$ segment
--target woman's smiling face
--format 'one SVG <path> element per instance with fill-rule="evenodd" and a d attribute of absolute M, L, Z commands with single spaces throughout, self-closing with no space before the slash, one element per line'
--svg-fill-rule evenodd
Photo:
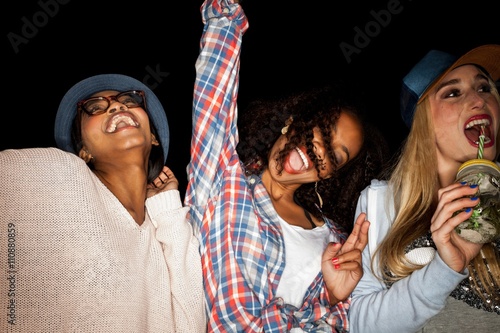
<path fill-rule="evenodd" d="M 464 65 L 453 70 L 444 77 L 429 95 L 432 116 L 436 137 L 438 160 L 453 160 L 460 163 L 477 157 L 478 146 L 480 131 L 483 126 L 485 137 L 483 158 L 492 160 L 496 157 L 497 145 L 496 139 L 499 126 L 500 107 L 498 101 L 492 93 L 492 89 L 486 76 L 475 65 Z"/>
<path fill-rule="evenodd" d="M 149 153 L 152 141 L 148 115 L 142 106 L 129 108 L 124 104 L 114 100 L 109 103 L 109 107 L 105 112 L 95 115 L 89 115 L 84 112 L 81 113 L 81 124 L 82 140 L 88 151 L 97 159 L 102 157 L 108 158 L 115 153 L 120 153 L 124 151 L 130 151 L 134 148 L 140 148 Z M 114 96 L 120 92 L 114 91 L 102 91 L 92 96 Z"/>
<path fill-rule="evenodd" d="M 306 146 L 297 147 L 291 151 L 284 161 L 281 175 L 278 175 L 276 158 L 287 142 L 286 135 L 281 135 L 272 148 L 269 163 L 269 170 L 273 175 L 274 178 L 282 182 L 288 182 L 307 183 L 319 180 L 315 166 L 308 156 L 306 150 Z M 358 118 L 347 112 L 341 112 L 335 126 L 332 130 L 331 136 L 332 140 L 330 144 L 333 150 L 333 157 L 337 162 L 337 168 L 341 167 L 360 153 L 363 142 L 363 131 L 362 126 Z M 335 170 L 330 161 L 323 143 L 323 139 L 318 128 L 314 128 L 313 131 L 314 136 L 312 141 L 314 152 L 321 163 L 320 174 L 322 178 L 329 178 Z"/>

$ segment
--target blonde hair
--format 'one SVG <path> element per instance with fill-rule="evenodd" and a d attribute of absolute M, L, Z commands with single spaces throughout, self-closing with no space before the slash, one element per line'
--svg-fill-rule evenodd
<path fill-rule="evenodd" d="M 384 268 L 378 273 L 380 279 L 388 283 L 392 283 L 404 278 L 424 266 L 410 263 L 405 256 L 405 248 L 418 238 L 427 234 L 430 230 L 431 218 L 437 205 L 437 193 L 439 185 L 434 128 L 430 114 L 430 103 L 426 97 L 416 108 L 411 130 L 402 148 L 390 175 L 389 182 L 392 188 L 396 214 L 391 229 L 377 250 L 377 254 L 372 261 L 372 272 L 374 265 L 373 260 L 378 260 L 378 266 Z M 483 286 L 488 294 L 495 295 L 500 287 L 500 260 L 498 252 L 493 243 L 484 244 L 479 255 L 474 258 L 469 264 L 471 286 L 484 301 L 486 296 L 479 291 L 479 282 Z M 500 98 L 494 82 L 490 80 L 493 94 L 500 105 Z M 500 132 L 497 132 L 497 143 L 500 138 Z"/>

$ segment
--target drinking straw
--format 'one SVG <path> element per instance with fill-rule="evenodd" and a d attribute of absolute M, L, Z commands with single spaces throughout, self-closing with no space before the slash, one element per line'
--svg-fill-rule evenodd
<path fill-rule="evenodd" d="M 484 126 L 481 126 L 480 130 L 479 141 L 477 158 L 480 159 L 484 158 L 483 157 L 484 143 L 485 137 L 484 130 Z"/>

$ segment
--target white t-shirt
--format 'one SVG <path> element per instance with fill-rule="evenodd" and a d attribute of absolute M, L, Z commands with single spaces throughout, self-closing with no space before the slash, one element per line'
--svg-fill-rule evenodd
<path fill-rule="evenodd" d="M 298 226 L 291 225 L 284 220 L 280 218 L 280 222 L 283 232 L 285 247 L 286 264 L 277 291 L 277 296 L 283 298 L 285 303 L 293 305 L 299 308 L 302 306 L 305 293 L 307 289 L 321 270 L 321 259 L 325 248 L 330 241 L 335 241 L 326 222 L 323 226 L 308 230 Z"/>

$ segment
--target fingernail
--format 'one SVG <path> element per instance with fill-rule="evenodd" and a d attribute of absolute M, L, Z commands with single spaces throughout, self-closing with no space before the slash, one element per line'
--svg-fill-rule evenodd
<path fill-rule="evenodd" d="M 470 208 L 466 208 L 465 211 L 467 213 L 468 213 L 473 209 L 469 207 Z"/>
<path fill-rule="evenodd" d="M 471 187 L 469 188 L 475 188 L 479 186 L 477 184 L 473 184 L 469 186 Z"/>
<path fill-rule="evenodd" d="M 470 199 L 474 201 L 479 199 L 477 198 L 479 197 L 471 197 Z"/>
<path fill-rule="evenodd" d="M 339 259 L 335 257 L 333 258 L 332 259 L 332 263 L 334 264 L 338 263 Z"/>
<path fill-rule="evenodd" d="M 335 264 L 334 267 L 335 269 L 339 269 L 340 268 L 340 264 Z"/>
<path fill-rule="evenodd" d="M 464 185 L 468 184 L 466 183 L 468 182 L 463 181 L 459 184 Z"/>

